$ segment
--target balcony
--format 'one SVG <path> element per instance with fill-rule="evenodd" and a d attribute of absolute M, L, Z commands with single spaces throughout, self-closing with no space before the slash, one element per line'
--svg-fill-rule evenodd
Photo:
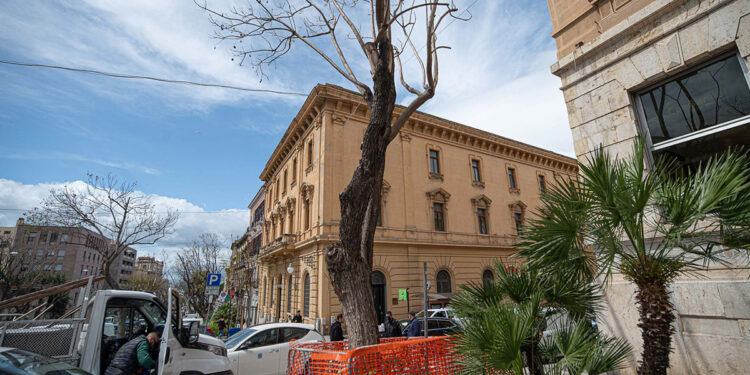
<path fill-rule="evenodd" d="M 297 235 L 293 234 L 283 234 L 282 236 L 278 237 L 274 240 L 261 248 L 259 258 L 264 259 L 271 257 L 278 256 L 282 256 L 293 251 L 295 242 L 297 241 Z"/>

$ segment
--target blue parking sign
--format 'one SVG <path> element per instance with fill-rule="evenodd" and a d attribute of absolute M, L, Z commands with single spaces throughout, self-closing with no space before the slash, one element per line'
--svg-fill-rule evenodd
<path fill-rule="evenodd" d="M 220 286 L 221 278 L 221 274 L 219 273 L 210 273 L 207 275 L 207 279 L 206 286 Z"/>

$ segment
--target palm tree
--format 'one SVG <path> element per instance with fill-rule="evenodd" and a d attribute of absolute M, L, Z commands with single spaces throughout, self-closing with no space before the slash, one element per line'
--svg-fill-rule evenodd
<path fill-rule="evenodd" d="M 597 286 L 566 277 L 560 274 L 522 268 L 518 271 L 514 268 L 498 263 L 495 267 L 498 279 L 494 281 L 464 285 L 461 292 L 454 297 L 452 303 L 458 315 L 464 318 L 466 326 L 459 342 L 459 348 L 465 360 L 463 365 L 468 373 L 485 373 L 495 371 L 510 371 L 521 375 L 525 366 L 531 374 L 540 375 L 545 373 L 544 363 L 551 358 L 564 358 L 550 369 L 554 372 L 556 368 L 564 368 L 571 374 L 586 370 L 591 374 L 603 368 L 605 372 L 616 367 L 629 352 L 626 345 L 620 341 L 603 338 L 594 332 L 590 321 L 601 299 Z M 553 317 L 562 318 L 562 316 L 570 317 L 576 324 L 563 324 L 552 337 L 542 338 L 547 323 Z"/>
<path fill-rule="evenodd" d="M 578 180 L 562 180 L 543 197 L 543 207 L 524 231 L 524 239 L 518 255 L 526 258 L 529 266 L 540 269 L 562 269 L 583 281 L 598 279 L 608 283 L 613 272 L 618 272 L 635 285 L 643 347 L 638 374 L 667 374 L 675 314 L 668 286 L 679 276 L 690 273 L 698 273 L 712 262 L 722 262 L 720 255 L 731 247 L 748 249 L 750 238 L 750 159 L 746 154 L 736 151 L 712 158 L 691 171 L 665 161 L 657 161 L 648 173 L 645 163 L 643 142 L 636 142 L 632 156 L 626 159 L 615 159 L 600 149 L 578 166 L 580 171 Z"/>

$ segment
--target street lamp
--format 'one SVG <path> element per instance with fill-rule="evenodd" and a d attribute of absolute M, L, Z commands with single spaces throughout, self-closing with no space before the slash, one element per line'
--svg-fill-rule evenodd
<path fill-rule="evenodd" d="M 291 275 L 293 273 L 294 269 L 292 263 L 289 263 L 288 267 L 286 269 L 287 273 Z"/>
<path fill-rule="evenodd" d="M 15 256 L 19 254 L 17 251 L 14 251 L 10 252 L 11 257 L 12 256 Z"/>

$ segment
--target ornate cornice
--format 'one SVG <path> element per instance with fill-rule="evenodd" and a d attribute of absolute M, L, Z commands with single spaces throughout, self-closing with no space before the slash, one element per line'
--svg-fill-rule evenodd
<path fill-rule="evenodd" d="M 416 112 L 408 120 L 399 134 L 402 141 L 409 142 L 412 136 L 420 136 L 438 139 L 443 142 L 457 144 L 513 160 L 525 162 L 571 174 L 577 173 L 577 163 L 575 159 L 451 121 L 421 112 Z M 348 119 L 368 123 L 366 106 L 362 106 L 357 112 L 344 110 L 345 107 L 354 108 L 363 101 L 358 93 L 330 84 L 319 84 L 312 91 L 273 152 L 260 176 L 261 180 L 268 182 L 277 172 L 278 168 L 286 159 L 290 152 L 301 145 L 300 139 L 306 134 L 309 128 L 319 124 L 324 111 L 331 111 L 334 124 L 342 124 Z M 404 106 L 396 106 L 394 112 L 396 116 L 403 110 Z"/>

